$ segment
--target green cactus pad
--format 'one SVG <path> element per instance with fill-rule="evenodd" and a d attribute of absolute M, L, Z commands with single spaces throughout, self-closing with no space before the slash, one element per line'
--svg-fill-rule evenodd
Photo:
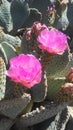
<path fill-rule="evenodd" d="M 66 76 L 66 74 L 68 70 L 67 68 L 70 68 L 70 64 L 68 56 L 68 52 L 66 52 L 62 55 L 59 55 L 53 56 L 51 61 L 48 65 L 48 67 L 47 72 L 49 77 L 51 78 L 55 78 L 62 77 Z"/>
<path fill-rule="evenodd" d="M 25 107 L 26 107 L 29 102 L 30 102 L 31 98 L 30 94 L 24 93 L 24 95 L 22 97 L 18 98 L 11 99 L 7 100 L 6 99 L 0 102 L 0 115 L 3 115 L 10 118 L 11 119 L 15 119 L 20 113 L 21 115 L 21 113 Z"/>
<path fill-rule="evenodd" d="M 3 59 L 0 57 L 0 100 L 2 100 L 5 96 L 6 84 L 6 76 L 5 71 L 6 73 L 6 67 Z"/>
<path fill-rule="evenodd" d="M 0 5 L 0 26 L 1 26 L 6 30 L 4 31 L 10 32 L 13 28 L 13 24 L 11 15 L 10 10 L 10 3 L 6 0 L 0 0 L 2 1 Z"/>
<path fill-rule="evenodd" d="M 15 48 L 13 46 L 6 42 L 2 42 L 1 44 L 0 42 L 0 55 L 4 60 L 6 64 L 7 66 L 8 64 L 10 59 L 15 56 L 17 55 Z"/>
<path fill-rule="evenodd" d="M 14 30 L 18 29 L 23 25 L 25 20 L 26 20 L 30 13 L 30 10 L 28 4 L 25 0 L 13 0 L 11 3 L 11 14 L 13 22 L 13 26 Z"/>
<path fill-rule="evenodd" d="M 68 55 L 69 54 L 65 53 L 61 56 L 57 56 L 53 57 L 52 61 L 51 62 L 48 66 L 47 74 L 48 80 L 48 91 L 47 95 L 48 99 L 54 99 L 56 95 L 60 90 L 61 86 L 66 82 L 66 76 L 68 72 L 73 65 L 73 57 L 69 62 Z"/>
<path fill-rule="evenodd" d="M 5 117 L 6 118 L 2 118 L 0 122 L 0 129 L 3 130 L 10 130 L 10 129 L 14 123 L 14 121 L 9 119 Z"/>
<path fill-rule="evenodd" d="M 15 37 L 8 34 L 5 34 L 0 26 L 0 43 L 3 42 L 8 42 L 9 44 L 15 46 L 13 47 L 17 47 L 21 45 L 21 41 L 19 37 Z"/>

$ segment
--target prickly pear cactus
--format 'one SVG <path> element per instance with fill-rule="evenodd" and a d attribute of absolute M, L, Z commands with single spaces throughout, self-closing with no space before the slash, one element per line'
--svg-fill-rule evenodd
<path fill-rule="evenodd" d="M 17 1 L 13 0 L 11 3 L 11 15 L 12 17 L 14 30 L 17 29 L 18 29 L 23 25 L 25 20 L 26 20 L 30 13 L 30 10 L 28 4 L 25 0 L 19 0 Z"/>
<path fill-rule="evenodd" d="M 50 55 L 46 52 L 41 51 L 38 47 L 38 43 L 36 42 L 37 40 L 35 34 L 37 34 L 38 30 L 36 29 L 38 28 L 36 23 L 34 23 L 31 28 L 26 28 L 28 29 L 24 32 L 21 44 L 22 52 L 26 54 L 28 53 L 33 54 L 37 57 L 39 58 L 37 59 L 42 59 L 39 61 L 41 61 L 43 68 L 43 74 L 45 74 L 43 79 L 42 79 L 44 82 L 43 86 L 42 83 L 42 81 L 40 84 L 33 88 L 31 90 L 32 99 L 35 101 L 38 101 L 35 99 L 39 99 L 37 100 L 40 101 L 40 98 L 41 96 L 38 96 L 40 92 L 41 91 L 42 91 L 41 95 L 44 91 L 44 95 L 41 101 L 46 97 L 47 94 L 47 99 L 51 100 L 59 100 L 59 98 L 56 94 L 60 91 L 61 86 L 65 83 L 66 77 L 65 77 L 70 68 L 73 66 L 73 62 L 72 57 L 70 60 L 70 55 L 68 51 L 63 54 L 64 55 L 48 56 Z M 34 31 L 34 32 L 32 31 L 33 29 Z M 41 87 L 42 84 L 43 87 Z M 39 98 L 35 98 L 38 97 L 39 97 Z M 33 28 L 34 26 L 34 30 Z M 39 89 L 38 87 L 39 85 Z M 48 87 L 48 91 L 47 89 Z M 56 99 L 55 98 L 56 96 Z"/>
<path fill-rule="evenodd" d="M 67 87 L 68 84 L 72 86 L 67 88 L 71 91 L 73 90 L 73 81 L 71 82 L 67 79 L 67 75 L 71 67 L 73 67 L 73 57 L 71 53 L 70 49 L 72 49 L 73 40 L 72 10 L 73 4 L 71 0 L 70 1 L 66 0 L 60 1 L 62 0 L 48 0 L 50 1 L 44 0 L 38 0 L 40 1 L 32 0 L 1 0 L 0 5 L 0 27 L 1 25 L 4 29 L 5 30 L 0 29 L 0 118 L 0 126 L 1 130 L 14 130 L 12 129 L 18 130 L 31 129 L 36 130 L 35 126 L 32 125 L 37 125 L 42 122 L 48 120 L 48 121 L 52 123 L 48 125 L 45 124 L 45 128 L 41 126 L 42 130 L 48 129 L 55 130 L 59 129 L 60 130 L 65 130 L 67 123 L 72 115 L 70 114 L 73 113 L 69 107 L 66 107 L 71 104 L 73 97 L 73 93 L 72 95 L 68 95 L 63 91 L 63 87 Z M 29 54 L 27 53 L 35 55 L 40 62 L 42 66 L 42 78 L 40 83 L 29 89 L 24 87 L 17 83 L 14 83 L 11 78 L 5 76 L 6 69 L 9 69 L 10 65 L 9 64 L 10 59 L 14 57 L 19 55 L 20 53 Z M 45 51 L 38 46 L 39 44 L 37 40 L 37 38 L 41 31 L 46 28 L 49 30 L 52 28 L 55 28 L 63 30 L 65 34 L 70 34 L 68 37 L 69 44 L 71 40 L 71 45 L 68 51 L 64 52 L 63 55 L 50 55 L 45 49 Z M 41 23 L 35 21 L 39 20 Z M 16 37 L 17 34 L 20 37 Z M 20 50 L 20 52 L 19 53 L 18 46 Z M 8 32 L 10 34 L 5 34 Z M 69 29 L 69 33 L 68 31 L 67 29 Z M 16 36 L 11 36 L 14 35 Z"/>
<path fill-rule="evenodd" d="M 10 8 L 10 3 L 6 0 L 1 0 L 0 5 L 0 26 L 1 26 L 8 32 L 10 32 L 13 28 L 12 16 L 11 15 L 10 10 L 11 6 Z"/>
<path fill-rule="evenodd" d="M 7 66 L 10 59 L 11 58 L 17 55 L 16 49 L 19 48 L 20 48 L 21 44 L 21 42 L 20 38 L 12 36 L 8 34 L 4 33 L 3 29 L 0 27 L 0 57 L 1 55 L 4 60 Z"/>
<path fill-rule="evenodd" d="M 1 56 L 0 59 L 0 101 L 5 97 L 6 85 L 6 73 L 5 75 L 6 71 L 6 67 L 3 59 L 2 58 Z"/>
<path fill-rule="evenodd" d="M 68 6 L 66 5 L 63 7 L 62 8 L 61 17 L 59 19 L 57 25 L 58 30 L 59 29 L 66 30 L 69 25 L 69 20 L 67 16 Z"/>
<path fill-rule="evenodd" d="M 20 48 L 21 44 L 21 41 L 19 37 L 15 37 L 5 33 L 1 27 L 0 28 L 0 43 L 3 42 L 7 42 L 11 45 L 15 47 L 15 48 L 19 46 Z"/>
<path fill-rule="evenodd" d="M 13 57 L 17 55 L 15 48 L 13 46 L 6 42 L 2 42 L 1 44 L 0 42 L 0 55 L 4 60 L 7 67 L 8 67 L 9 63 L 9 60 Z M 8 50 L 9 50 L 9 51 L 8 52 Z"/>
<path fill-rule="evenodd" d="M 25 21 L 23 25 L 23 27 L 27 27 L 25 28 L 30 27 L 31 27 L 33 23 L 33 22 L 37 21 L 41 21 L 42 17 L 42 15 L 40 11 L 38 9 L 34 8 L 30 8 L 30 14 L 26 20 Z"/>
<path fill-rule="evenodd" d="M 46 96 L 47 92 L 47 82 L 46 73 L 43 68 L 43 74 L 42 79 L 40 84 L 36 85 L 34 86 L 36 87 L 32 87 L 30 91 L 31 93 L 32 100 L 35 102 L 39 102 L 44 100 Z M 33 43 L 37 42 L 35 40 L 31 40 L 31 43 L 29 40 L 27 43 L 26 37 L 26 33 L 24 32 L 21 44 L 22 51 L 24 54 L 28 54 L 28 53 L 36 55 L 38 58 L 39 56 L 40 55 L 36 52 L 38 51 L 39 52 L 39 48 L 37 48 L 37 46 Z M 41 92 L 42 89 L 42 94 Z"/>
<path fill-rule="evenodd" d="M 66 76 L 68 72 L 73 65 L 73 59 L 71 58 L 69 62 L 69 57 L 68 52 L 66 52 L 61 56 L 57 56 L 53 57 L 52 61 L 51 62 L 48 66 L 47 72 L 48 80 L 48 92 L 47 97 L 50 99 L 55 99 L 56 97 L 56 100 L 59 100 L 60 95 L 57 96 L 56 94 L 60 91 L 61 87 L 66 81 Z"/>
<path fill-rule="evenodd" d="M 73 2 L 71 0 L 69 1 L 65 1 L 67 2 L 63 1 L 63 3 L 59 3 L 62 5 L 60 5 L 62 9 L 61 12 L 61 16 L 57 22 L 57 26 L 58 28 L 63 30 L 67 30 L 68 27 L 71 27 L 73 30 L 73 23 L 72 25 L 73 20 L 72 16 L 73 16 L 72 12 L 73 10 Z"/>
<path fill-rule="evenodd" d="M 1 0 L 0 7 L 0 26 L 4 27 L 4 29 L 6 32 L 10 32 L 14 29 L 15 30 L 19 28 L 23 25 L 25 20 L 26 20 L 30 13 L 30 10 L 28 4 L 25 0 L 23 2 L 22 0 L 14 1 L 14 0 L 10 2 L 6 0 Z"/>
<path fill-rule="evenodd" d="M 27 3 L 30 3 L 24 0 L 22 1 L 23 0 L 19 0 L 17 1 L 13 0 L 10 2 L 6 0 L 2 1 L 4 0 L 1 0 L 0 7 L 0 26 L 1 26 L 3 27 L 5 32 L 9 32 L 13 35 L 15 35 L 18 29 L 20 29 L 22 27 L 31 26 L 34 21 L 40 21 L 41 17 L 41 14 L 38 9 L 34 8 L 29 8 L 29 4 Z"/>
<path fill-rule="evenodd" d="M 30 7 L 37 8 L 41 13 L 42 11 L 42 15 L 44 13 L 48 6 L 51 2 L 46 0 L 45 1 L 45 2 L 41 0 L 38 1 L 34 0 L 31 2 L 33 3 L 29 3 L 31 4 Z M 41 3 L 43 4 L 40 4 Z"/>

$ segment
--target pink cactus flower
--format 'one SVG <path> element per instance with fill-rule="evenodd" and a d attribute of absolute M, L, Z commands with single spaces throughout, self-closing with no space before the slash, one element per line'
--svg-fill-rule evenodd
<path fill-rule="evenodd" d="M 44 30 L 40 32 L 40 34 L 37 38 L 38 43 L 39 41 L 39 48 L 48 52 L 53 55 L 57 54 L 62 55 L 67 48 L 68 50 L 67 40 L 67 36 L 61 32 L 53 28 L 49 30 L 45 29 Z"/>
<path fill-rule="evenodd" d="M 31 54 L 26 54 L 28 55 L 23 54 L 19 54 L 21 55 L 15 57 L 10 60 L 10 67 L 8 71 L 7 69 L 6 75 L 10 77 L 14 82 L 19 83 L 23 85 L 28 88 L 30 88 L 34 86 L 35 84 L 39 84 L 41 80 L 42 76 L 42 67 L 39 61 L 36 57 Z"/>

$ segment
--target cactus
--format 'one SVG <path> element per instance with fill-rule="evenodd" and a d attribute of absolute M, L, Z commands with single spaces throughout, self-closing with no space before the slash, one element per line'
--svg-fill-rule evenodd
<path fill-rule="evenodd" d="M 12 57 L 16 56 L 17 54 L 15 48 L 13 46 L 6 42 L 2 42 L 0 45 L 0 55 L 4 60 L 7 66 L 8 66 L 9 61 L 11 58 Z"/>
<path fill-rule="evenodd" d="M 61 16 L 59 19 L 57 23 L 58 28 L 62 29 L 63 31 L 63 29 L 67 30 L 67 27 L 71 27 L 73 30 L 73 23 L 72 25 L 73 21 L 73 17 L 72 19 L 73 13 L 72 15 L 73 7 L 73 3 L 71 1 L 67 1 L 69 2 L 64 5 L 61 5 L 62 7 L 61 13 L 62 11 Z"/>
<path fill-rule="evenodd" d="M 37 1 L 33 0 L 27 0 L 29 1 L 23 0 L 1 0 L 0 5 L 0 24 L 4 29 L 3 31 L 0 27 L 0 70 L 1 74 L 0 81 L 1 82 L 0 89 L 0 118 L 1 116 L 0 125 L 1 130 L 9 130 L 14 127 L 14 129 L 22 130 L 24 129 L 28 129 L 34 125 L 42 122 L 43 123 L 47 118 L 50 122 L 51 117 L 55 117 L 55 120 L 50 125 L 47 129 L 53 129 L 53 125 L 52 125 L 54 122 L 55 129 L 58 129 L 58 127 L 62 128 L 61 121 L 60 123 L 62 117 L 63 119 L 63 128 L 64 130 L 70 116 L 70 113 L 66 113 L 67 117 L 63 118 L 63 117 L 62 111 L 61 113 L 62 109 L 65 115 L 65 110 L 68 110 L 67 104 L 69 106 L 71 101 L 72 103 L 73 96 L 70 95 L 70 97 L 62 92 L 61 88 L 64 83 L 71 82 L 67 80 L 66 76 L 70 68 L 73 67 L 73 57 L 70 57 L 70 52 L 66 52 L 62 55 L 57 55 L 53 56 L 49 54 L 45 51 L 40 49 L 37 45 L 39 44 L 37 40 L 37 36 L 40 32 L 37 35 L 35 34 L 38 30 L 38 25 L 33 32 L 32 30 L 33 30 L 31 26 L 32 26 L 33 22 L 38 21 L 42 21 L 41 26 L 44 21 L 46 25 L 50 25 L 46 28 L 50 30 L 51 26 L 51 25 L 56 28 L 66 31 L 69 29 L 69 32 L 65 32 L 71 37 L 67 40 L 70 42 L 71 40 L 71 45 L 70 49 L 72 49 L 72 44 L 73 38 L 72 34 L 73 30 L 72 19 L 72 9 L 73 3 L 70 1 L 51 0 L 49 1 L 46 0 L 45 2 L 41 0 Z M 5 72 L 9 67 L 9 60 L 13 57 L 14 57 L 20 54 L 18 53 L 25 53 L 25 54 L 29 53 L 35 55 L 40 61 L 42 65 L 42 78 L 41 82 L 30 89 L 24 87 L 17 83 L 14 83 L 10 78 L 6 77 Z M 31 31 L 30 37 L 26 38 L 26 35 L 27 31 Z M 53 12 L 51 7 L 49 6 L 52 4 L 56 5 L 54 6 L 55 8 Z M 23 30 L 21 34 L 18 34 L 17 30 Z M 17 35 L 22 39 L 17 38 L 16 35 Z M 21 50 L 17 50 L 19 46 Z M 5 126 L 3 126 L 3 122 L 5 122 Z M 51 12 L 48 10 L 46 10 L 50 8 Z M 57 119 L 57 123 L 55 123 L 56 121 Z M 10 34 L 5 34 L 8 33 Z M 59 113 L 58 115 L 56 114 Z M 57 115 L 56 117 L 54 116 Z"/>
<path fill-rule="evenodd" d="M 0 122 L 0 126 L 1 130 L 9 130 L 14 123 L 14 121 L 6 118 L 2 118 Z"/>
<path fill-rule="evenodd" d="M 0 12 L 1 10 L 0 15 L 1 13 L 0 18 L 0 26 L 1 26 L 3 27 L 5 32 L 10 32 L 10 34 L 15 35 L 17 30 L 22 27 L 31 26 L 31 24 L 35 21 L 39 21 L 41 18 L 41 14 L 38 9 L 33 8 L 29 8 L 28 2 L 20 0 L 16 1 L 14 0 L 10 2 L 6 0 L 5 0 L 1 2 L 0 7 Z M 33 16 L 34 14 L 34 18 Z"/>
<path fill-rule="evenodd" d="M 59 111 L 64 110 L 65 107 L 67 107 L 65 106 L 69 104 L 65 103 L 59 104 L 53 103 L 55 104 L 51 104 L 47 103 L 49 104 L 46 103 L 45 107 L 43 106 L 42 105 L 43 108 L 42 109 L 38 108 L 36 108 L 36 110 L 31 111 L 33 112 L 26 113 L 26 114 L 21 116 L 19 119 L 19 121 L 18 119 L 16 123 L 16 127 L 18 130 L 22 129 L 22 130 L 28 126 L 32 126 L 43 121 L 45 120 L 43 119 L 47 120 L 45 119 L 49 119 L 57 114 Z"/>
<path fill-rule="evenodd" d="M 52 122 L 51 123 L 49 127 L 46 129 L 51 130 L 55 130 L 53 129 L 57 130 L 60 129 L 61 130 L 65 130 L 66 126 L 67 123 L 70 117 L 70 113 L 68 109 L 69 108 L 65 108 L 62 112 L 59 112 L 55 118 L 56 119 Z M 61 118 L 62 116 L 62 120 Z"/>
<path fill-rule="evenodd" d="M 41 0 L 38 1 L 34 0 L 31 2 L 29 2 L 29 7 L 32 8 L 38 9 L 38 12 L 39 10 L 42 16 L 41 21 L 42 22 L 48 25 L 48 24 L 50 21 L 51 20 L 53 23 L 54 17 L 51 19 L 53 20 L 50 19 L 49 21 L 48 13 L 47 9 L 48 11 L 48 6 L 50 6 L 52 2 L 50 1 L 52 0 L 46 1 L 48 0 L 45 0 L 45 2 Z M 41 2 L 42 4 L 43 5 L 40 4 Z M 52 17 L 53 15 L 50 17 L 51 18 Z M 38 21 L 39 21 L 39 20 L 38 19 Z"/>
<path fill-rule="evenodd" d="M 6 64 L 7 65 L 10 58 L 16 56 L 17 54 L 16 50 L 19 46 L 20 48 L 21 42 L 21 41 L 18 37 L 14 37 L 10 35 L 4 33 L 3 29 L 0 27 L 0 56 L 2 56 Z M 10 54 L 9 55 L 9 53 L 10 53 Z"/>
<path fill-rule="evenodd" d="M 29 93 L 29 90 L 28 90 L 24 87 L 23 86 L 13 82 L 14 81 L 12 81 L 7 77 L 6 87 L 6 91 L 5 96 L 7 99 L 12 98 L 12 99 L 15 98 L 19 98 L 24 95 L 25 91 L 27 93 Z"/>
<path fill-rule="evenodd" d="M 46 78 L 46 73 L 43 69 L 43 76 L 40 84 L 36 85 L 34 86 L 36 87 L 31 88 L 30 92 L 31 94 L 32 100 L 35 102 L 43 101 L 45 99 L 47 92 L 47 85 L 46 81 L 47 83 Z M 31 41 L 27 42 L 26 39 L 26 30 L 25 32 L 22 39 L 21 46 L 22 52 L 26 54 L 30 53 L 31 55 L 31 53 L 37 56 L 38 58 L 37 54 L 38 56 L 38 54 L 35 48 L 39 51 L 38 48 L 36 47 L 38 46 L 34 47 L 35 45 L 34 45 L 36 41 L 32 39 Z M 36 53 L 32 52 L 34 51 L 32 50 L 35 49 Z M 42 94 L 41 92 L 42 90 Z M 33 49 L 32 49 L 32 48 L 33 48 Z"/>
<path fill-rule="evenodd" d="M 37 102 L 45 101 L 43 100 L 46 98 L 47 92 L 47 84 L 46 77 L 46 73 L 42 72 L 44 73 L 41 81 L 37 86 L 36 84 L 33 88 L 32 87 L 30 92 L 32 100 L 32 101 Z"/>
<path fill-rule="evenodd" d="M 10 3 L 6 0 L 1 0 L 0 9 L 0 26 L 2 26 L 6 31 L 10 32 L 13 28 L 13 24 L 11 15 L 10 10 Z"/>
<path fill-rule="evenodd" d="M 68 72 L 73 65 L 73 60 L 72 58 L 69 62 L 67 51 L 66 53 L 63 54 L 65 55 L 53 57 L 52 61 L 51 62 L 48 66 L 48 71 L 47 69 L 48 73 L 47 72 L 48 80 L 48 92 L 47 97 L 50 99 L 55 99 L 55 97 L 57 101 L 58 100 L 60 96 L 60 95 L 57 96 L 56 94 L 60 91 L 61 87 L 66 81 L 66 76 Z"/>
<path fill-rule="evenodd" d="M 42 17 L 42 15 L 40 11 L 38 9 L 34 8 L 30 8 L 30 14 L 26 20 L 25 21 L 22 27 L 31 27 L 33 23 L 33 22 L 37 21 L 41 21 Z"/>
<path fill-rule="evenodd" d="M 21 115 L 22 110 L 26 107 L 29 102 L 30 102 L 31 98 L 30 94 L 23 93 L 25 94 L 20 98 L 9 99 L 9 100 L 6 99 L 0 102 L 0 115 L 3 115 L 10 118 L 11 119 L 15 119 L 20 113 Z"/>
<path fill-rule="evenodd" d="M 64 7 L 62 7 L 61 17 L 59 19 L 57 23 L 57 28 L 59 29 L 66 30 L 69 25 L 69 20 L 67 16 L 68 5 L 67 7 L 67 5 Z"/>
<path fill-rule="evenodd" d="M 15 118 L 18 114 L 19 113 L 25 108 L 30 101 L 31 100 L 31 96 L 29 94 L 25 94 L 20 98 L 8 100 L 6 98 L 6 88 L 7 90 L 6 85 L 6 73 L 5 75 L 6 71 L 6 67 L 3 59 L 0 57 L 0 101 L 1 99 L 0 106 L 0 115 L 2 115 L 3 113 L 3 115 L 13 119 L 15 119 Z M 17 109 L 18 107 L 18 111 Z M 5 100 L 2 100 L 3 99 Z"/>
<path fill-rule="evenodd" d="M 26 53 L 31 53 L 35 55 L 37 55 L 35 56 L 41 59 L 41 62 L 43 66 L 43 75 L 44 73 L 44 68 L 46 72 L 46 73 L 44 77 L 45 77 L 44 83 L 48 81 L 48 82 L 44 87 L 42 84 L 42 82 L 38 85 L 35 87 L 31 89 L 31 93 L 33 101 L 37 101 L 37 98 L 38 99 L 39 99 L 38 101 L 40 101 L 44 100 L 43 99 L 46 98 L 46 94 L 47 95 L 47 99 L 52 100 L 54 99 L 54 101 L 56 96 L 56 100 L 59 100 L 59 96 L 58 98 L 56 94 L 60 91 L 61 86 L 65 83 L 65 77 L 70 68 L 73 66 L 73 60 L 69 61 L 69 54 L 70 53 L 66 52 L 61 56 L 62 55 L 52 56 L 54 57 L 50 56 L 49 55 L 49 54 L 45 52 L 43 52 L 39 49 L 37 45 L 36 38 L 35 34 L 32 33 L 32 27 L 29 29 L 28 29 L 24 32 L 21 44 L 22 52 L 28 54 Z M 31 32 L 29 41 L 26 37 L 27 33 L 27 30 L 30 30 Z M 39 100 L 41 99 L 41 97 L 41 96 L 43 92 L 44 92 L 44 96 L 43 96 L 42 100 Z M 39 94 L 40 92 L 38 91 L 42 91 L 42 92 L 39 97 Z M 46 64 L 47 66 L 48 69 L 46 71 Z M 48 86 L 48 91 L 47 89 Z M 46 75 L 47 73 L 47 77 Z M 39 85 L 39 89 L 38 87 Z M 42 85 L 43 87 L 41 87 Z M 43 91 L 44 89 L 45 91 Z"/>
<path fill-rule="evenodd" d="M 25 20 L 26 20 L 30 13 L 30 10 L 28 4 L 25 0 L 19 0 L 17 1 L 13 0 L 11 3 L 11 14 L 13 22 L 13 26 L 14 30 L 17 29 L 18 29 L 23 25 Z"/>
<path fill-rule="evenodd" d="M 23 25 L 24 21 L 26 20 L 29 15 L 30 12 L 28 4 L 25 0 L 24 1 L 20 0 L 16 1 L 13 0 L 12 2 L 8 2 L 7 0 L 1 0 L 0 9 L 0 24 L 3 28 L 4 26 L 5 31 L 8 32 L 12 31 L 14 29 L 15 30 L 19 28 Z"/>
<path fill-rule="evenodd" d="M 15 37 L 8 34 L 5 34 L 2 28 L 0 26 L 0 43 L 5 42 L 6 42 L 15 47 L 15 48 L 19 46 L 20 48 L 21 44 L 21 41 L 19 37 Z"/>
<path fill-rule="evenodd" d="M 46 11 L 48 6 L 49 6 L 51 2 L 46 0 L 45 1 L 45 2 L 41 0 L 40 0 L 39 1 L 33 0 L 30 6 L 30 7 L 35 8 L 37 8 L 41 13 L 42 11 L 42 14 Z M 43 4 L 40 4 L 41 3 Z"/>
<path fill-rule="evenodd" d="M 11 58 L 17 55 L 16 49 L 17 50 L 19 48 L 20 48 L 21 44 L 21 42 L 20 38 L 12 36 L 8 34 L 5 34 L 3 30 L 2 29 L 1 27 L 0 30 L 0 56 L 2 56 L 7 66 L 10 59 Z M 20 50 L 20 49 L 19 49 L 19 50 Z"/>
<path fill-rule="evenodd" d="M 6 85 L 6 76 L 5 71 L 6 73 L 6 67 L 3 59 L 0 57 L 0 100 L 1 100 L 5 97 Z"/>

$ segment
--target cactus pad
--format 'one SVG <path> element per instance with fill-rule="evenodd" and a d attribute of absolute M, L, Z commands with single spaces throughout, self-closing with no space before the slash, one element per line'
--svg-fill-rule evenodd
<path fill-rule="evenodd" d="M 0 57 L 0 100 L 2 100 L 3 99 L 5 95 L 6 85 L 6 76 L 5 71 L 6 73 L 6 67 L 3 59 Z"/>
<path fill-rule="evenodd" d="M 0 26 L 4 27 L 5 31 L 6 31 L 10 32 L 13 28 L 12 17 L 11 18 L 10 7 L 10 3 L 6 0 L 0 0 L 2 1 L 0 5 Z"/>

